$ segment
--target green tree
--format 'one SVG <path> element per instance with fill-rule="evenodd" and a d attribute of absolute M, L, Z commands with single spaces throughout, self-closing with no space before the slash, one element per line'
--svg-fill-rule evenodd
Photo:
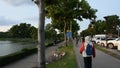
<path fill-rule="evenodd" d="M 0 32 L 0 38 L 9 38 L 11 35 L 10 36 L 9 32 Z"/>
<path fill-rule="evenodd" d="M 117 24 L 118 25 L 120 25 L 120 23 L 119 16 L 115 15 L 109 15 L 111 16 L 106 16 L 104 17 L 107 25 L 106 28 L 108 34 L 112 34 L 111 33 L 115 34 L 117 32 L 115 32 Z"/>
<path fill-rule="evenodd" d="M 36 29 L 38 29 L 32 26 L 30 25 L 32 24 L 21 23 L 18 25 L 13 25 L 8 32 L 9 32 L 10 35 L 14 38 L 33 38 L 33 36 L 36 32 Z M 33 31 L 34 29 L 34 33 Z"/>
<path fill-rule="evenodd" d="M 100 20 L 96 20 L 98 21 L 95 21 L 93 25 L 95 26 L 93 28 L 95 29 L 95 33 L 93 34 L 103 34 L 105 29 L 106 29 L 106 25 L 107 26 L 105 21 Z"/>
<path fill-rule="evenodd" d="M 30 36 L 30 29 L 31 25 L 30 24 L 22 23 L 21 23 L 18 28 L 19 32 L 18 30 L 19 36 L 20 37 L 25 38 L 29 38 Z"/>
<path fill-rule="evenodd" d="M 96 10 L 92 9 L 89 5 L 86 0 L 80 0 L 82 1 L 76 0 L 52 0 L 51 2 L 47 0 L 46 1 L 46 5 L 45 9 L 46 11 L 46 15 L 47 17 L 52 19 L 52 23 L 61 23 L 64 27 L 64 33 L 65 43 L 66 41 L 66 37 L 67 23 L 71 22 L 75 19 L 77 19 L 81 21 L 82 21 L 83 18 L 88 19 L 92 19 L 96 17 L 95 14 Z"/>
<path fill-rule="evenodd" d="M 30 29 L 30 37 L 33 39 L 37 39 L 38 35 L 37 37 L 37 28 L 36 28 L 32 26 Z"/>
<path fill-rule="evenodd" d="M 9 33 L 11 33 L 12 37 L 19 37 L 19 26 L 18 25 L 14 25 L 10 28 Z"/>
<path fill-rule="evenodd" d="M 57 33 L 54 28 L 53 28 L 51 24 L 47 24 L 45 30 L 45 38 L 51 40 L 55 40 L 57 35 Z"/>
<path fill-rule="evenodd" d="M 80 34 L 82 34 L 86 31 L 87 32 L 88 31 L 94 35 L 97 34 L 104 34 L 105 33 L 104 30 L 106 30 L 106 33 L 109 34 L 117 34 L 116 28 L 118 24 L 119 26 L 120 24 L 120 20 L 118 16 L 116 15 L 109 15 L 111 16 L 107 16 L 103 17 L 106 19 L 104 20 L 99 20 L 95 21 L 95 20 L 90 23 L 93 24 L 93 29 L 89 26 L 88 29 L 87 29 Z M 91 29 L 94 30 L 95 31 L 91 31 Z"/>
<path fill-rule="evenodd" d="M 74 21 L 66 23 L 66 30 L 72 31 L 72 33 L 77 33 L 77 32 L 80 28 L 80 27 L 77 22 L 73 20 Z M 61 22 L 53 22 L 52 25 L 53 27 L 59 29 L 61 31 L 59 32 L 64 32 L 64 28 L 63 30 L 64 26 L 65 25 L 61 23 Z"/>

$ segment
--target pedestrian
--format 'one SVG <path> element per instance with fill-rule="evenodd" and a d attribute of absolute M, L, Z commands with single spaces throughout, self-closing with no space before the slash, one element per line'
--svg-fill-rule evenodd
<path fill-rule="evenodd" d="M 76 40 L 76 46 L 78 46 L 79 37 L 77 35 Z"/>
<path fill-rule="evenodd" d="M 81 42 L 85 42 L 85 38 L 83 36 L 81 39 Z"/>
<path fill-rule="evenodd" d="M 96 55 L 95 50 L 93 43 L 91 42 L 91 37 L 90 36 L 88 36 L 84 38 L 84 37 L 82 38 L 82 43 L 80 47 L 80 52 L 82 55 L 84 60 L 84 68 L 92 68 L 92 57 L 95 58 Z M 91 45 L 91 47 L 92 49 L 91 49 L 92 51 L 90 51 L 90 49 L 88 49 L 88 46 Z M 93 52 L 90 54 L 87 53 L 87 51 L 89 50 L 89 52 Z M 90 44 L 88 45 L 88 44 Z M 89 47 L 90 48 L 90 47 Z"/>

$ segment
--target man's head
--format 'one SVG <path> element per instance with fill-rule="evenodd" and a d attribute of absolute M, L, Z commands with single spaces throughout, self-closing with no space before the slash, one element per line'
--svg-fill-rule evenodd
<path fill-rule="evenodd" d="M 85 39 L 85 41 L 91 41 L 91 36 L 86 36 Z"/>

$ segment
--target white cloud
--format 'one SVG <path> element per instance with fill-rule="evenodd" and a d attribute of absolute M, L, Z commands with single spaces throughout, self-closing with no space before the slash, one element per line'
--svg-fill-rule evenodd
<path fill-rule="evenodd" d="M 4 0 L 5 2 L 11 5 L 16 6 L 28 4 L 28 5 L 32 5 L 33 4 L 32 0 Z"/>
<path fill-rule="evenodd" d="M 0 32 L 4 32 L 8 31 L 11 27 L 12 26 L 0 26 Z"/>

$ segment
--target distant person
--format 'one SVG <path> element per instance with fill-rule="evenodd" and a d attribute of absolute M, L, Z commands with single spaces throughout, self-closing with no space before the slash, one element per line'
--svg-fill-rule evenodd
<path fill-rule="evenodd" d="M 81 42 L 85 42 L 85 38 L 83 36 Z"/>
<path fill-rule="evenodd" d="M 89 36 L 88 36 L 84 38 L 83 36 L 82 41 L 82 43 L 80 47 L 80 53 L 82 54 L 84 61 L 84 68 L 92 68 L 92 56 L 94 59 L 96 55 L 94 46 L 92 42 L 91 41 L 91 37 Z"/>
<path fill-rule="evenodd" d="M 77 35 L 76 40 L 76 46 L 78 46 L 79 37 Z"/>

